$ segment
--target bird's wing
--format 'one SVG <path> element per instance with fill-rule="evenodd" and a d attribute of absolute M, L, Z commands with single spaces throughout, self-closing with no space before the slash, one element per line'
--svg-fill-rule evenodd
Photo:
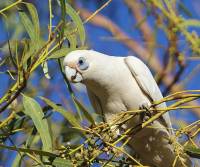
<path fill-rule="evenodd" d="M 133 76 L 137 82 L 140 88 L 143 92 L 148 98 L 151 102 L 156 101 L 157 101 L 163 98 L 163 97 L 159 88 L 151 73 L 149 69 L 141 60 L 137 58 L 132 56 L 129 56 L 124 59 L 126 64 L 131 72 Z M 163 118 L 167 127 L 171 129 L 172 128 L 170 118 L 168 113 L 167 113 L 163 115 Z M 166 107 L 166 105 L 167 104 L 163 103 L 157 106 L 158 107 Z M 170 129 L 169 131 L 171 131 Z"/>
<path fill-rule="evenodd" d="M 87 92 L 91 103 L 93 107 L 97 114 L 99 114 L 102 118 L 105 123 L 105 118 L 102 106 L 99 98 L 91 91 L 87 88 Z"/>

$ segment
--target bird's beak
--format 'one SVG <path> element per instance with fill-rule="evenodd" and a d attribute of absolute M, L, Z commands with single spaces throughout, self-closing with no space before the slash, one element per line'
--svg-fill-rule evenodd
<path fill-rule="evenodd" d="M 67 79 L 71 82 L 77 83 L 82 82 L 83 79 L 81 74 L 74 68 L 68 67 L 70 66 L 65 66 L 65 71 Z"/>

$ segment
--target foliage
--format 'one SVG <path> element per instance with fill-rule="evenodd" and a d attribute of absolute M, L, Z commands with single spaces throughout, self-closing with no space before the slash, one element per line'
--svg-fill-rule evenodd
<path fill-rule="evenodd" d="M 66 3 L 65 0 L 61 0 L 54 2 L 48 0 L 48 12 L 49 16 L 48 31 L 43 29 L 40 23 L 40 14 L 33 2 L 26 2 L 22 0 L 14 1 L 11 0 L 0 3 L 0 17 L 3 21 L 8 33 L 8 41 L 1 43 L 0 54 L 2 58 L 0 65 L 5 75 L 9 78 L 9 85 L 0 99 L 0 149 L 3 151 L 7 150 L 16 151 L 17 154 L 11 166 L 29 165 L 44 166 L 50 165 L 59 167 L 64 166 L 89 166 L 98 163 L 104 166 L 117 166 L 133 164 L 136 166 L 143 166 L 137 158 L 130 155 L 126 149 L 126 144 L 130 139 L 130 134 L 135 134 L 143 128 L 150 125 L 163 114 L 169 111 L 178 109 L 187 110 L 197 113 L 200 107 L 196 100 L 200 98 L 200 90 L 184 90 L 183 85 L 176 85 L 181 75 L 186 68 L 186 59 L 199 58 L 200 48 L 200 43 L 198 33 L 189 31 L 190 26 L 200 28 L 200 21 L 192 18 L 186 19 L 180 15 L 177 5 L 181 6 L 184 13 L 188 14 L 187 8 L 181 2 L 164 0 L 162 1 L 156 1 L 152 0 L 135 2 L 140 8 L 135 8 L 131 0 L 124 0 L 125 4 L 132 10 L 133 14 L 137 21 L 136 27 L 144 36 L 146 42 L 145 46 L 139 46 L 134 40 L 130 41 L 122 38 L 129 37 L 119 29 L 112 21 L 108 20 L 99 14 L 102 9 L 110 5 L 110 0 L 93 13 L 90 13 L 83 9 L 75 10 L 77 4 L 71 3 Z M 171 93 L 160 101 L 153 103 L 149 111 L 154 111 L 153 107 L 163 102 L 171 102 L 167 108 L 162 108 L 145 122 L 132 128 L 127 130 L 118 137 L 114 132 L 119 127 L 136 115 L 146 110 L 137 110 L 120 113 L 117 118 L 108 124 L 104 123 L 96 124 L 97 120 L 96 115 L 89 111 L 89 107 L 84 106 L 80 99 L 77 99 L 74 92 L 64 74 L 62 64 L 63 57 L 72 50 L 87 48 L 86 44 L 86 36 L 84 24 L 89 24 L 89 22 L 107 29 L 120 42 L 131 49 L 147 62 L 154 72 L 158 82 L 164 84 L 165 93 Z M 74 106 L 75 113 L 65 109 L 64 104 L 57 104 L 48 97 L 40 96 L 38 99 L 34 94 L 34 89 L 32 85 L 32 78 L 42 67 L 44 75 L 47 79 L 51 78 L 50 70 L 55 67 L 49 65 L 52 60 L 59 69 L 70 95 L 70 98 Z M 177 157 L 182 154 L 186 153 L 191 156 L 196 158 L 200 157 L 199 145 L 197 144 L 199 140 L 199 120 L 189 124 L 185 124 L 174 131 L 176 132 L 175 138 L 182 138 L 183 150 L 177 147 Z M 162 60 L 166 60 L 163 67 L 159 63 L 156 53 L 156 37 L 152 37 L 151 31 L 147 24 L 147 20 L 149 16 L 154 17 L 156 29 L 162 30 L 165 34 L 168 41 L 167 56 Z M 186 51 L 179 50 L 178 41 L 182 34 L 187 45 Z M 64 119 L 59 124 L 52 118 L 55 113 L 61 114 Z M 146 15 L 141 19 L 141 15 L 136 11 L 142 9 L 146 10 Z M 8 158 L 9 155 L 0 155 L 0 163 L 4 157 Z M 56 9 L 60 11 L 57 17 L 53 14 Z M 172 143 L 179 145 L 172 137 Z M 9 33 L 12 29 L 12 36 L 9 37 Z M 52 89 L 43 88 L 48 92 Z M 68 141 L 63 141 L 66 136 Z M 82 21 L 81 17 L 87 17 Z M 189 52 L 192 56 L 186 56 Z M 20 141 L 16 140 L 19 135 Z M 19 23 L 14 21 L 16 19 Z"/>

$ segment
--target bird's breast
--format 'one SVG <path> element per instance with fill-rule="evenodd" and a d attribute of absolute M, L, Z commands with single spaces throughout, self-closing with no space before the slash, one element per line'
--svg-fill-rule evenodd
<path fill-rule="evenodd" d="M 110 64 L 108 66 L 100 68 L 102 70 L 99 70 L 89 79 L 85 81 L 86 86 L 96 95 L 101 102 L 102 109 L 103 109 L 105 114 L 109 115 L 127 111 L 127 110 L 131 110 L 138 109 L 141 104 L 144 103 L 149 103 L 149 102 L 148 98 L 144 95 L 126 64 L 124 63 L 124 59 L 122 58 L 113 58 L 113 61 L 106 61 Z"/>

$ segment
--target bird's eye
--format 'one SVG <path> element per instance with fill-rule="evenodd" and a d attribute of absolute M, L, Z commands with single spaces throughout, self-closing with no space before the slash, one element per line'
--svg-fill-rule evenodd
<path fill-rule="evenodd" d="M 79 63 L 78 61 L 79 65 L 83 65 L 84 63 L 83 59 L 79 59 Z"/>
<path fill-rule="evenodd" d="M 87 63 L 85 58 L 84 57 L 80 57 L 78 61 L 78 64 L 77 64 L 80 70 L 86 70 L 88 67 L 89 66 L 88 63 Z"/>

